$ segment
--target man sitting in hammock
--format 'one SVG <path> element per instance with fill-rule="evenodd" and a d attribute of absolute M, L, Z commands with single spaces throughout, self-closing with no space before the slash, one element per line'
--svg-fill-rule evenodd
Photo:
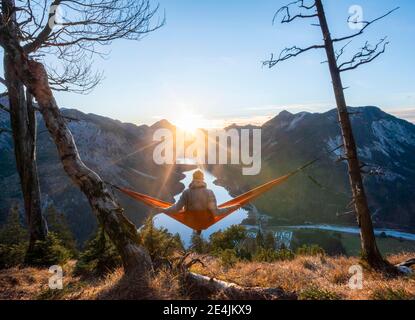
<path fill-rule="evenodd" d="M 166 209 L 162 209 L 164 213 L 172 214 L 180 212 L 184 208 L 188 212 L 196 212 L 209 211 L 214 215 L 218 215 L 223 214 L 232 210 L 238 206 L 221 209 L 218 208 L 216 198 L 212 190 L 207 189 L 207 185 L 204 181 L 204 175 L 202 171 L 198 170 L 193 173 L 193 180 L 189 186 L 182 194 L 179 200 L 172 206 Z"/>

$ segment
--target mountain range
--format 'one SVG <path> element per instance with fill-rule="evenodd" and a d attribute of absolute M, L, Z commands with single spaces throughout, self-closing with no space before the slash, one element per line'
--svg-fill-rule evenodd
<path fill-rule="evenodd" d="M 268 213 L 278 224 L 293 223 L 349 223 L 355 220 L 352 206 L 350 204 L 352 200 L 347 173 L 347 168 L 341 149 L 332 154 L 328 152 L 343 144 L 336 109 L 323 113 L 312 113 L 302 112 L 295 115 L 285 110 L 262 126 L 262 170 L 260 176 L 250 177 L 237 175 L 240 168 L 218 167 L 213 168 L 216 175 L 221 177 L 220 183 L 234 189 L 233 193 L 238 193 L 243 189 L 248 189 L 260 183 L 289 172 L 316 157 L 323 157 L 320 161 L 276 190 L 265 195 L 256 201 L 256 205 L 259 210 Z M 373 220 L 377 226 L 415 230 L 415 201 L 413 195 L 415 188 L 415 125 L 386 113 L 376 107 L 369 106 L 363 107 L 349 108 L 353 128 L 364 175 L 364 180 Z"/>
<path fill-rule="evenodd" d="M 154 131 L 160 124 L 156 124 L 152 127 L 144 125 L 138 126 L 121 122 L 92 114 L 85 114 L 79 111 L 71 109 L 61 109 L 62 113 L 69 120 L 69 127 L 74 137 L 82 159 L 91 168 L 98 173 L 106 181 L 173 201 L 173 195 L 182 191 L 183 187 L 179 182 L 183 177 L 181 166 L 156 166 L 152 160 L 152 136 Z M 80 243 L 87 239 L 96 227 L 96 220 L 84 195 L 74 186 L 66 175 L 59 160 L 55 146 L 40 116 L 38 116 L 38 131 L 37 158 L 43 206 L 46 207 L 52 204 L 66 215 L 70 226 Z M 0 134 L 0 187 L 2 191 L 0 197 L 0 221 L 4 221 L 11 204 L 22 202 L 18 176 L 15 167 L 12 138 L 9 134 Z M 128 216 L 135 224 L 140 225 L 150 212 L 148 208 L 118 193 L 118 197 Z M 9 128 L 9 117 L 7 113 L 0 111 L 0 127 Z"/>
<path fill-rule="evenodd" d="M 255 205 L 262 212 L 270 216 L 276 224 L 308 223 L 350 223 L 355 219 L 348 205 L 351 201 L 346 166 L 340 150 L 335 153 L 327 152 L 342 144 L 336 109 L 323 113 L 312 113 L 302 112 L 295 115 L 285 110 L 262 126 L 262 170 L 260 176 L 241 176 L 241 167 L 234 165 L 216 165 L 207 167 L 218 178 L 216 182 L 228 188 L 232 194 L 237 194 L 272 178 L 287 173 L 317 156 L 323 158 L 317 164 L 256 201 Z M 376 107 L 349 108 L 359 153 L 365 173 L 364 177 L 373 219 L 378 226 L 415 230 L 415 199 L 412 194 L 415 189 L 415 125 L 386 113 Z M 74 109 L 62 109 L 62 113 L 66 116 L 83 161 L 107 181 L 129 187 L 135 190 L 171 201 L 174 195 L 182 191 L 184 187 L 180 182 L 186 169 L 184 165 L 156 166 L 152 160 L 152 151 L 156 144 L 152 140 L 154 131 L 159 128 L 173 128 L 169 121 L 163 120 L 151 126 L 129 124 L 93 114 L 86 114 Z M 88 238 L 96 226 L 96 221 L 84 196 L 67 178 L 58 159 L 56 149 L 39 116 L 37 155 L 43 206 L 53 204 L 67 216 L 71 228 L 80 242 Z M 0 135 L 0 223 L 4 219 L 11 205 L 22 200 L 15 168 L 12 140 L 10 134 L 4 133 Z M 121 195 L 117 194 L 129 217 L 138 225 L 152 212 L 148 208 Z M 0 128 L 10 127 L 8 113 L 0 111 Z M 238 129 L 249 127 L 233 126 Z"/>

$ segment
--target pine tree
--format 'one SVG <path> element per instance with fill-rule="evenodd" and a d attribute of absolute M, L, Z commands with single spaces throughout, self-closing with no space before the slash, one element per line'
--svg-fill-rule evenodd
<path fill-rule="evenodd" d="M 0 229 L 0 269 L 8 268 L 22 264 L 23 264 L 28 244 L 29 235 L 27 230 L 23 226 L 21 222 L 19 208 L 16 204 L 10 210 L 6 222 Z"/>
<path fill-rule="evenodd" d="M 64 214 L 58 211 L 55 206 L 51 205 L 46 209 L 45 215 L 48 225 L 49 231 L 54 233 L 61 241 L 63 246 L 70 251 L 72 256 L 76 257 L 78 253 L 77 245 L 72 232 L 69 227 L 67 220 Z"/>
<path fill-rule="evenodd" d="M 272 250 L 276 250 L 276 240 L 273 232 L 267 232 L 265 236 L 264 243 L 264 245 L 265 249 Z"/>
<path fill-rule="evenodd" d="M 6 222 L 0 229 L 0 244 L 7 245 L 15 245 L 27 242 L 28 240 L 28 231 L 24 227 L 22 223 L 20 218 L 20 214 L 18 205 L 13 205 L 10 209 Z"/>
<path fill-rule="evenodd" d="M 183 250 L 183 245 L 179 235 L 173 236 L 167 229 L 163 228 L 159 229 L 154 226 L 153 218 L 151 215 L 146 221 L 142 228 L 140 229 L 139 236 L 140 245 L 147 249 L 153 263 L 154 268 L 158 268 L 166 264 L 169 264 L 177 251 Z"/>
<path fill-rule="evenodd" d="M 31 265 L 34 265 L 42 267 L 49 267 L 53 265 L 62 265 L 66 263 L 71 257 L 71 253 L 63 244 L 59 237 L 54 232 L 49 232 L 44 240 L 39 240 L 35 242 L 32 250 L 26 254 L 25 261 L 29 261 Z"/>
<path fill-rule="evenodd" d="M 81 253 L 75 269 L 75 274 L 83 276 L 92 276 L 101 277 L 116 269 L 122 265 L 121 258 L 114 245 L 106 234 L 102 227 L 100 227 L 95 235 L 87 243 L 83 252 Z"/>
<path fill-rule="evenodd" d="M 264 237 L 262 231 L 259 229 L 256 236 L 256 244 L 258 248 L 263 248 L 264 246 Z"/>
<path fill-rule="evenodd" d="M 205 241 L 199 233 L 195 232 L 193 232 L 191 239 L 191 249 L 195 252 L 199 254 L 201 254 L 206 253 L 208 249 L 208 245 L 206 241 Z"/>

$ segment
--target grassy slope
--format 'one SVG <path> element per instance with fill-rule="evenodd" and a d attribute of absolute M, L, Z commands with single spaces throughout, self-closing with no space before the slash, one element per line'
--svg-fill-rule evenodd
<path fill-rule="evenodd" d="M 236 283 L 243 286 L 279 287 L 288 292 L 294 292 L 298 294 L 300 299 L 344 299 L 348 300 L 395 299 L 415 299 L 415 276 L 395 278 L 389 278 L 370 271 L 364 270 L 363 275 L 363 290 L 350 290 L 349 285 L 350 276 L 349 271 L 350 266 L 360 263 L 357 257 L 322 257 L 300 256 L 291 261 L 284 261 L 273 263 L 237 263 L 234 267 L 226 269 L 216 260 L 212 259 L 206 263 L 206 267 L 198 266 L 193 271 L 209 276 Z M 414 254 L 400 254 L 387 257 L 393 263 L 398 263 L 409 259 Z"/>
<path fill-rule="evenodd" d="M 48 285 L 50 274 L 47 269 L 25 268 L 14 268 L 0 271 L 0 300 L 90 300 L 135 299 L 179 299 L 184 298 L 179 293 L 176 280 L 169 275 L 163 272 L 158 273 L 146 289 L 142 287 L 142 282 L 135 279 L 124 279 L 122 269 L 118 269 L 103 279 L 82 279 L 73 275 L 75 261 L 72 261 L 64 266 L 63 290 L 51 290 Z"/>
<path fill-rule="evenodd" d="M 300 256 L 291 261 L 284 261 L 272 263 L 247 263 L 241 262 L 230 268 L 223 268 L 219 261 L 211 257 L 203 257 L 206 267 L 194 266 L 193 271 L 243 285 L 249 286 L 279 287 L 289 292 L 295 292 L 303 299 L 415 299 L 415 277 L 388 278 L 368 271 L 364 271 L 364 288 L 360 290 L 351 290 L 348 285 L 350 276 L 348 272 L 350 266 L 358 264 L 357 258 L 335 257 L 314 257 Z M 182 295 L 176 277 L 166 272 L 161 272 L 153 279 L 148 287 L 144 288 L 139 281 L 134 282 L 123 280 L 123 272 L 118 270 L 101 280 L 94 279 L 88 280 L 82 280 L 72 275 L 74 261 L 65 266 L 64 290 L 48 290 L 48 284 L 49 274 L 47 269 L 36 269 L 30 268 L 2 270 L 0 274 L 0 299 L 67 299 L 71 300 L 88 299 L 185 299 L 189 298 Z M 401 254 L 388 257 L 391 262 L 396 263 L 411 258 L 414 254 Z"/>

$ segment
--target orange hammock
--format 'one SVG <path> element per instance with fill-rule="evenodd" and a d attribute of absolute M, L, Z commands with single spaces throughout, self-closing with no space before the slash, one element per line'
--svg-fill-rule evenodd
<path fill-rule="evenodd" d="M 320 160 L 320 157 L 307 163 L 293 172 L 275 179 L 224 203 L 218 206 L 218 208 L 223 209 L 229 208 L 229 212 L 225 210 L 226 213 L 215 216 L 210 211 L 194 212 L 188 212 L 183 210 L 177 213 L 172 214 L 164 213 L 172 218 L 196 231 L 200 231 L 205 230 L 217 223 L 240 208 L 249 203 L 274 187 L 283 183 L 293 176 Z M 109 184 L 125 194 L 138 201 L 142 202 L 151 207 L 158 209 L 166 209 L 172 206 L 173 204 L 124 188 Z M 344 145 L 340 145 L 328 153 L 332 153 L 341 148 Z"/>
<path fill-rule="evenodd" d="M 295 173 L 291 173 L 269 182 L 218 206 L 219 209 L 231 208 L 225 213 L 218 215 L 214 215 L 209 211 L 188 212 L 183 210 L 177 213 L 172 214 L 166 213 L 165 214 L 196 231 L 200 231 L 208 229 L 211 226 L 217 223 L 240 208 L 274 187 L 284 182 Z M 121 187 L 113 186 L 117 189 L 134 199 L 144 203 L 149 206 L 158 209 L 166 209 L 172 206 L 173 204 Z"/>

